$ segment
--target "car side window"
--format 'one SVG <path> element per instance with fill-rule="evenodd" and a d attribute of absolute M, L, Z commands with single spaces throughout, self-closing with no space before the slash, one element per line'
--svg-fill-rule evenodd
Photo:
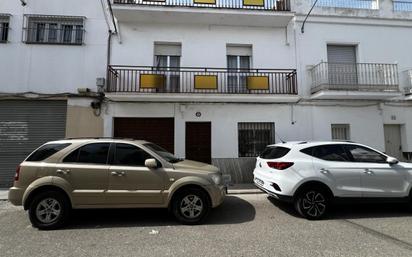
<path fill-rule="evenodd" d="M 317 158 L 328 161 L 346 162 L 350 162 L 351 161 L 348 155 L 342 145 L 319 145 L 321 146 L 317 146 L 301 150 L 303 152 Z"/>
<path fill-rule="evenodd" d="M 114 157 L 113 160 L 113 165 L 131 166 L 135 166 L 144 167 L 145 165 L 145 160 L 152 158 L 154 158 L 152 156 L 142 149 L 136 146 L 128 144 L 124 144 L 120 143 L 116 144 Z"/>
<path fill-rule="evenodd" d="M 92 143 L 81 147 L 78 149 L 72 152 L 64 158 L 63 162 L 88 163 L 93 164 L 107 164 L 108 153 L 109 151 L 110 143 Z"/>
<path fill-rule="evenodd" d="M 383 155 L 371 149 L 362 146 L 354 145 L 344 145 L 347 150 L 352 156 L 354 161 L 356 162 L 377 163 L 386 163 L 386 156 Z"/>

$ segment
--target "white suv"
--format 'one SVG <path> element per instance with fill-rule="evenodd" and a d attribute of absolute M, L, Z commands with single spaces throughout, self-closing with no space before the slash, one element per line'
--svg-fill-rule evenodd
<path fill-rule="evenodd" d="M 340 200 L 373 200 L 378 202 L 393 200 L 412 203 L 412 163 L 401 163 L 396 159 L 364 145 L 347 142 L 290 142 L 268 146 L 258 158 L 254 172 L 254 181 L 256 186 L 275 198 L 293 203 L 297 211 L 304 217 L 310 219 L 319 219 L 324 216 L 331 203 Z"/>

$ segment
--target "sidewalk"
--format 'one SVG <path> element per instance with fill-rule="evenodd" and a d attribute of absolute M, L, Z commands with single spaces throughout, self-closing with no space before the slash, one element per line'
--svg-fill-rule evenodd
<path fill-rule="evenodd" d="M 253 185 L 255 184 L 236 184 L 228 187 L 228 194 L 253 194 L 262 193 L 262 191 L 258 189 Z M 8 198 L 8 189 L 0 189 L 0 201 L 9 199 Z"/>
<path fill-rule="evenodd" d="M 251 194 L 264 193 L 259 189 L 253 184 L 233 184 L 235 185 L 230 185 L 228 188 L 228 194 Z"/>
<path fill-rule="evenodd" d="M 0 189 L 0 201 L 5 200 L 9 199 L 8 198 L 8 189 Z"/>

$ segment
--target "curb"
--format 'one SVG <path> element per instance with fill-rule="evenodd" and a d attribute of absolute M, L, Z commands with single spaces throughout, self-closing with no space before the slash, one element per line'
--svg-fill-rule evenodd
<path fill-rule="evenodd" d="M 228 189 L 228 195 L 237 194 L 263 194 L 264 192 L 260 191 L 262 190 L 256 189 Z"/>

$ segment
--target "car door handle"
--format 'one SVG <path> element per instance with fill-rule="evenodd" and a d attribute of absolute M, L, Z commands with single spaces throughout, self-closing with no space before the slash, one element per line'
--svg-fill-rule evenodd
<path fill-rule="evenodd" d="M 125 174 L 126 173 L 122 171 L 120 172 L 116 171 L 112 171 L 111 174 L 113 176 L 124 176 Z"/>
<path fill-rule="evenodd" d="M 70 173 L 70 170 L 69 169 L 63 170 L 65 169 L 58 169 L 57 168 L 56 173 L 66 175 Z"/>
<path fill-rule="evenodd" d="M 330 171 L 328 169 L 322 168 L 321 167 L 320 172 L 323 174 L 328 174 Z"/>
<path fill-rule="evenodd" d="M 369 175 L 373 175 L 373 171 L 369 170 L 370 169 L 366 169 L 365 168 L 364 173 Z"/>

